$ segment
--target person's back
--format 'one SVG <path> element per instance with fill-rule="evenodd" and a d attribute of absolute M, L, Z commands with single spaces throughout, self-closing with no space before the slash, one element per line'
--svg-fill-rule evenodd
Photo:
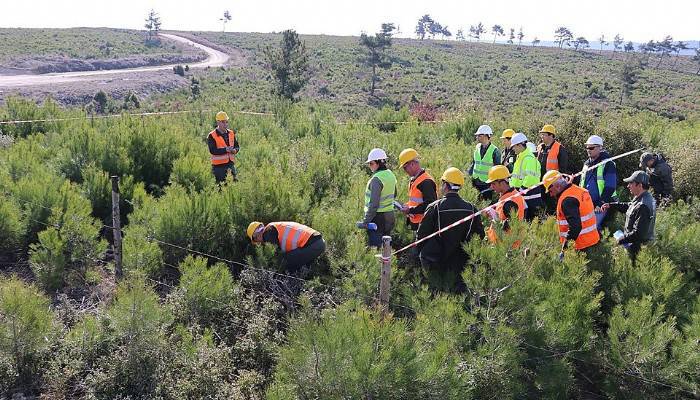
<path fill-rule="evenodd" d="M 659 201 L 666 199 L 671 198 L 673 191 L 672 171 L 671 167 L 662 156 L 659 155 L 655 157 L 655 162 L 652 167 L 646 168 L 650 178 L 650 185 L 654 192 L 654 197 Z"/>

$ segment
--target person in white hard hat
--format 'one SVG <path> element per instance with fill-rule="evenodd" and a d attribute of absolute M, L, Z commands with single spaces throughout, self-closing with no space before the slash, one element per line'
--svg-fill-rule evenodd
<path fill-rule="evenodd" d="M 601 208 L 603 204 L 617 202 L 617 175 L 616 164 L 612 161 L 603 164 L 589 171 L 589 167 L 611 157 L 603 148 L 604 143 L 603 139 L 597 135 L 591 135 L 586 142 L 585 147 L 589 158 L 584 163 L 584 168 L 586 173 L 581 186 L 588 190 L 595 208 L 596 221 L 598 230 L 601 231 L 604 224 L 612 218 L 612 213 Z"/>
<path fill-rule="evenodd" d="M 527 207 L 525 212 L 525 216 L 528 221 L 532 220 L 543 206 L 542 189 L 540 185 L 540 164 L 528 144 L 530 143 L 524 133 L 518 132 L 511 139 L 511 147 L 516 155 L 516 159 L 510 181 L 510 186 L 519 190 L 534 188 L 523 194 Z"/>
<path fill-rule="evenodd" d="M 492 128 L 488 125 L 481 125 L 474 134 L 478 143 L 476 145 L 473 154 L 473 161 L 468 170 L 468 174 L 472 179 L 472 185 L 480 192 L 480 196 L 485 199 L 490 200 L 493 193 L 486 182 L 488 179 L 488 171 L 495 165 L 501 164 L 501 153 L 499 149 L 491 143 L 491 137 L 493 134 Z"/>
<path fill-rule="evenodd" d="M 387 168 L 386 163 L 388 158 L 384 150 L 377 148 L 370 150 L 366 163 L 373 173 L 367 184 L 364 199 L 364 218 L 357 226 L 367 230 L 369 246 L 381 247 L 382 243 L 382 236 L 389 235 L 393 229 L 395 223 L 395 219 L 393 211 L 394 207 L 394 201 L 396 197 L 397 179 L 393 172 Z M 377 230 L 367 229 L 370 222 L 376 224 Z"/>

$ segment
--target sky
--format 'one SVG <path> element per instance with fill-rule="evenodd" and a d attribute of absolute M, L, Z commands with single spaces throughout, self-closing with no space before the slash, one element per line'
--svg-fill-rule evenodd
<path fill-rule="evenodd" d="M 536 37 L 544 41 L 553 40 L 554 30 L 560 26 L 568 27 L 576 37 L 583 36 L 593 42 L 603 33 L 608 41 L 619 32 L 626 41 L 643 42 L 660 39 L 669 34 L 676 40 L 700 40 L 700 0 L 590 0 L 586 1 L 550 0 L 493 0 L 489 1 L 451 0 L 418 1 L 412 0 L 329 0 L 325 1 L 303 0 L 208 0 L 190 1 L 166 0 L 0 0 L 0 27 L 60 28 L 81 26 L 143 29 L 143 21 L 149 10 L 154 9 L 160 14 L 163 30 L 200 30 L 217 31 L 222 29 L 220 19 L 226 9 L 231 13 L 232 21 L 227 24 L 226 31 L 249 32 L 277 32 L 291 28 L 302 34 L 358 35 L 362 32 L 377 32 L 382 22 L 392 22 L 399 26 L 402 37 L 412 36 L 416 22 L 421 15 L 428 14 L 455 33 L 461 27 L 468 33 L 469 26 L 482 21 L 488 32 L 494 24 L 501 24 L 507 32 L 512 27 L 517 31 L 522 27 L 528 41 Z"/>

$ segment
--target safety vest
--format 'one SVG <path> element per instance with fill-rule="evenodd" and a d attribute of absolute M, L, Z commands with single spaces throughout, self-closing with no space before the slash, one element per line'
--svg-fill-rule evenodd
<path fill-rule="evenodd" d="M 378 212 L 389 212 L 393 211 L 393 204 L 395 195 L 397 179 L 391 170 L 386 169 L 375 172 L 366 185 L 364 210 L 365 214 L 369 208 L 371 197 L 370 183 L 373 177 L 377 177 L 381 182 L 383 187 L 380 196 Z"/>
<path fill-rule="evenodd" d="M 525 149 L 519 154 L 517 156 L 511 176 L 509 180 L 510 186 L 517 189 L 522 188 L 526 189 L 538 185 L 540 182 L 540 176 L 541 168 L 539 162 L 530 149 Z M 524 195 L 525 200 L 535 201 L 541 198 L 541 191 L 533 189 Z"/>
<path fill-rule="evenodd" d="M 517 216 L 519 220 L 523 220 L 525 216 L 525 212 L 526 206 L 525 201 L 521 193 L 515 189 L 514 189 L 500 196 L 499 201 L 495 209 L 498 215 L 500 221 L 506 220 L 508 216 L 505 214 L 504 207 L 507 202 L 511 201 L 515 203 L 517 208 Z M 493 227 L 489 226 L 486 232 L 488 240 L 492 243 L 495 243 L 499 240 Z M 521 241 L 517 240 L 513 245 L 514 250 L 520 247 Z"/>
<path fill-rule="evenodd" d="M 599 197 L 602 198 L 603 193 L 605 186 L 604 169 L 606 164 L 600 164 L 596 169 L 596 177 Z M 616 198 L 617 198 L 617 191 L 616 188 L 611 197 Z M 609 161 L 612 162 L 614 161 Z"/>
<path fill-rule="evenodd" d="M 226 152 L 226 154 L 217 155 L 211 154 L 211 165 L 224 165 L 230 162 L 235 162 L 235 154 Z M 226 143 L 223 137 L 215 130 L 214 130 L 208 134 L 213 138 L 217 148 L 222 149 L 226 147 Z M 232 130 L 228 130 L 229 145 L 233 146 L 235 142 L 235 132 Z"/>
<path fill-rule="evenodd" d="M 411 208 L 416 207 L 424 203 L 423 195 L 417 186 L 426 180 L 430 180 L 435 182 L 432 176 L 431 176 L 426 172 L 428 171 L 424 171 L 418 175 L 418 177 L 413 180 L 409 183 L 408 194 L 409 201 L 405 204 Z M 424 214 L 423 213 L 419 214 L 409 214 L 409 218 L 410 222 L 415 224 L 419 224 L 423 219 Z"/>
<path fill-rule="evenodd" d="M 593 202 L 588 191 L 576 185 L 572 185 L 560 195 L 557 206 L 557 221 L 559 229 L 560 242 L 564 244 L 569 230 L 569 226 L 562 210 L 562 203 L 567 197 L 572 197 L 578 200 L 579 204 L 579 211 L 582 228 L 577 239 L 575 241 L 575 249 L 580 250 L 587 248 L 594 245 L 599 242 L 600 238 L 596 225 L 596 221 Z"/>
<path fill-rule="evenodd" d="M 281 251 L 284 253 L 290 252 L 297 249 L 305 246 L 311 236 L 320 233 L 315 230 L 307 226 L 294 222 L 272 222 L 267 225 L 266 229 L 271 226 L 277 230 L 278 236 L 278 241 Z"/>
<path fill-rule="evenodd" d="M 558 157 L 560 150 L 561 144 L 556 140 L 552 145 L 548 152 L 546 156 L 546 162 L 545 169 L 546 171 L 555 170 L 559 171 L 559 166 Z"/>
<path fill-rule="evenodd" d="M 490 143 L 482 160 L 480 149 L 482 144 L 478 143 L 475 148 L 473 157 L 474 165 L 472 173 L 472 177 L 480 181 L 485 182 L 488 180 L 488 172 L 490 168 L 494 166 L 494 157 L 493 157 L 496 147 Z"/>

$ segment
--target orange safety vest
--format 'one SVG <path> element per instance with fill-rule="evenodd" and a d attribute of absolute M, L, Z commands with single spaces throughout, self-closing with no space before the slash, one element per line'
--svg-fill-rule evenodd
<path fill-rule="evenodd" d="M 278 236 L 278 241 L 281 251 L 285 253 L 295 250 L 304 246 L 313 235 L 319 234 L 319 232 L 307 226 L 294 222 L 288 222 L 275 222 L 269 223 L 266 227 L 266 229 L 271 226 L 277 230 Z"/>
<path fill-rule="evenodd" d="M 547 154 L 546 158 L 545 171 L 555 170 L 559 171 L 559 166 L 558 157 L 561 144 L 557 141 L 555 141 L 550 149 Z"/>
<path fill-rule="evenodd" d="M 418 185 L 426 180 L 430 180 L 435 182 L 432 176 L 427 173 L 427 171 L 423 171 L 416 179 L 409 183 L 408 194 L 409 201 L 405 204 L 409 207 L 416 207 L 423 203 L 424 201 L 422 192 L 419 190 Z M 411 223 L 418 224 L 422 222 L 424 214 L 409 214 L 409 219 Z"/>
<path fill-rule="evenodd" d="M 495 209 L 498 214 L 500 220 L 503 221 L 507 219 L 504 209 L 505 204 L 509 201 L 513 201 L 517 207 L 517 215 L 519 220 L 523 220 L 525 216 L 526 203 L 521 193 L 517 190 L 512 190 L 500 196 L 498 204 Z M 498 240 L 495 230 L 490 226 L 487 230 L 487 237 L 491 243 L 496 243 Z M 517 241 L 513 244 L 513 248 L 516 249 L 520 247 L 520 241 Z"/>
<path fill-rule="evenodd" d="M 581 250 L 594 245 L 599 242 L 600 236 L 597 229 L 593 203 L 589 193 L 587 190 L 575 185 L 572 185 L 560 195 L 557 206 L 557 221 L 559 229 L 560 242 L 564 244 L 569 228 L 568 223 L 562 210 L 562 203 L 565 198 L 572 197 L 578 200 L 579 204 L 579 210 L 582 228 L 577 239 L 575 241 L 575 250 Z"/>
<path fill-rule="evenodd" d="M 235 156 L 232 152 L 220 155 L 211 154 L 211 165 L 223 165 L 228 164 L 228 161 L 235 162 Z M 215 130 L 209 133 L 209 134 L 215 141 L 217 148 L 221 149 L 226 147 L 226 143 L 223 137 Z M 229 129 L 228 132 L 229 145 L 233 146 L 235 142 L 235 132 Z"/>

